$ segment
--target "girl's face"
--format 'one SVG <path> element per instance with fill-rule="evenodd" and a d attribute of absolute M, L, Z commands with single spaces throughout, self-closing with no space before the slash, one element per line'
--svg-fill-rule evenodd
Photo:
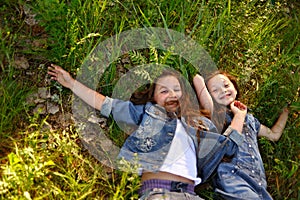
<path fill-rule="evenodd" d="M 160 78 L 157 80 L 154 92 L 154 101 L 159 105 L 163 107 L 169 112 L 176 112 L 180 105 L 178 100 L 182 97 L 182 93 L 181 86 L 177 78 L 173 76 L 169 75 Z"/>
<path fill-rule="evenodd" d="M 217 75 L 213 77 L 207 82 L 207 86 L 209 91 L 211 95 L 217 103 L 227 106 L 235 100 L 237 96 L 237 91 L 234 86 L 232 82 L 227 77 L 222 74 L 217 74 Z"/>

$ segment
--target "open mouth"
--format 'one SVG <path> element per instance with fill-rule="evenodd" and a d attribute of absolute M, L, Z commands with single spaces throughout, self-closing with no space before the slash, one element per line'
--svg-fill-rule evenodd
<path fill-rule="evenodd" d="M 177 107 L 179 103 L 177 100 L 175 100 L 171 101 L 165 102 L 165 106 L 168 106 Z"/>
<path fill-rule="evenodd" d="M 231 97 L 231 93 L 227 93 L 227 94 L 221 96 L 220 98 L 221 100 L 226 98 Z"/>

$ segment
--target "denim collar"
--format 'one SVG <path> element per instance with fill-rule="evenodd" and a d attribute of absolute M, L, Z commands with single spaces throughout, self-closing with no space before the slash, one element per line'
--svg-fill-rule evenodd
<path fill-rule="evenodd" d="M 164 107 L 161 106 L 157 104 L 147 103 L 145 110 L 147 114 L 149 114 L 151 117 L 165 121 L 176 118 L 177 120 L 177 114 L 174 112 L 167 112 Z"/>

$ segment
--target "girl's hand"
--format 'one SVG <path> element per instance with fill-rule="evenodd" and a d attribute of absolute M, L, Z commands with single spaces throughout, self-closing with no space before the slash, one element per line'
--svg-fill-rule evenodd
<path fill-rule="evenodd" d="M 48 68 L 48 74 L 51 75 L 51 79 L 56 81 L 58 82 L 65 87 L 69 88 L 70 90 L 74 85 L 74 83 L 75 81 L 70 74 L 59 66 L 52 64 L 51 63 L 51 67 Z"/>
<path fill-rule="evenodd" d="M 240 133 L 242 133 L 243 128 L 243 124 L 247 113 L 247 106 L 242 103 L 239 101 L 235 101 L 230 104 L 231 111 L 232 111 L 234 115 L 233 119 L 231 123 L 231 127 L 234 129 L 235 129 Z"/>
<path fill-rule="evenodd" d="M 235 101 L 230 104 L 231 111 L 232 111 L 234 115 L 239 114 L 243 115 L 244 117 L 247 113 L 247 106 L 239 101 Z"/>
<path fill-rule="evenodd" d="M 51 63 L 51 67 L 47 68 L 49 69 L 48 74 L 51 75 L 51 79 L 57 81 L 62 85 L 70 89 L 76 95 L 88 104 L 94 108 L 98 110 L 101 110 L 102 105 L 105 99 L 105 96 L 98 92 L 89 88 L 78 81 L 72 78 L 72 76 L 66 71 L 59 66 L 52 64 Z"/>

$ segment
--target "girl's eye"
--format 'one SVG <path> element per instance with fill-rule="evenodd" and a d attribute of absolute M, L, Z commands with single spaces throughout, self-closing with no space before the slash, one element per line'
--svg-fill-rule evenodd
<path fill-rule="evenodd" d="M 223 85 L 227 88 L 229 87 L 229 84 L 227 84 Z"/>
<path fill-rule="evenodd" d="M 161 93 L 164 94 L 168 92 L 167 90 L 162 90 Z"/>
<path fill-rule="evenodd" d="M 174 92 L 180 92 L 182 90 L 178 89 L 175 89 Z"/>

